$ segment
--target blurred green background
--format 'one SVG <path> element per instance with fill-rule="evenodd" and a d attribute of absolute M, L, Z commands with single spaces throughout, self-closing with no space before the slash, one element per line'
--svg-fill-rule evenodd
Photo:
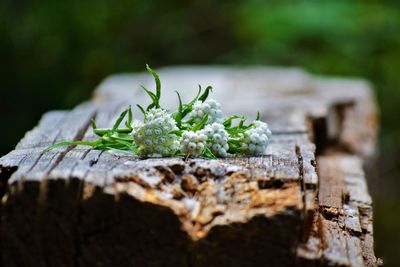
<path fill-rule="evenodd" d="M 374 83 L 381 112 L 380 154 L 378 174 L 369 185 L 374 198 L 376 253 L 385 260 L 386 266 L 400 266 L 400 91 L 400 6 L 398 1 L 265 1 L 251 0 L 221 1 L 199 0 L 192 1 L 132 0 L 88 0 L 50 1 L 4 0 L 0 5 L 0 69 L 1 77 L 0 114 L 1 128 L 0 156 L 10 151 L 27 130 L 33 127 L 46 110 L 70 108 L 89 97 L 93 89 L 104 77 L 115 72 L 142 71 L 145 63 L 155 67 L 176 64 L 259 64 L 291 66 L 300 66 L 316 74 L 366 77 Z"/>

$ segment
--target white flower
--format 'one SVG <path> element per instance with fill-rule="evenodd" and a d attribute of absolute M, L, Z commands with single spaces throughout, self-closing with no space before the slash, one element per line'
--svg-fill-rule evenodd
<path fill-rule="evenodd" d="M 133 134 L 139 130 L 143 125 L 143 122 L 139 120 L 135 119 L 132 123 L 131 128 L 132 126 L 132 134 Z"/>
<path fill-rule="evenodd" d="M 223 114 L 222 112 L 220 103 L 212 99 L 210 99 L 203 102 L 199 101 L 196 101 L 193 105 L 193 110 L 188 114 L 189 118 L 193 118 L 195 122 L 196 123 L 200 122 L 203 117 L 207 114 L 208 114 L 208 119 L 207 124 L 211 124 L 215 122 L 219 122 L 219 123 L 223 121 Z"/>
<path fill-rule="evenodd" d="M 259 121 L 253 121 L 254 127 L 247 130 L 242 137 L 242 145 L 241 150 L 243 154 L 250 155 L 263 155 L 269 143 L 269 139 L 272 134 L 268 127 L 266 123 Z"/>
<path fill-rule="evenodd" d="M 267 136 L 269 139 L 272 135 L 272 133 L 269 128 L 267 123 L 257 120 L 258 121 L 254 121 L 253 124 L 255 125 L 256 129 L 257 129 Z"/>
<path fill-rule="evenodd" d="M 204 134 L 200 132 L 186 131 L 184 131 L 180 140 L 181 151 L 187 155 L 196 156 L 200 155 L 203 151 L 206 144 L 207 136 Z"/>
<path fill-rule="evenodd" d="M 164 156 L 171 156 L 178 150 L 179 144 L 177 136 L 169 132 L 178 130 L 175 120 L 171 116 L 165 109 L 154 108 L 146 112 L 145 120 L 144 123 L 136 123 L 133 127 L 133 135 L 135 143 L 137 144 L 141 155 L 146 156 L 153 156 L 157 155 Z"/>
<path fill-rule="evenodd" d="M 214 123 L 212 124 L 206 125 L 204 129 L 200 131 L 202 133 L 207 136 L 207 145 L 210 149 L 216 156 L 225 157 L 227 156 L 227 152 L 229 148 L 228 143 L 228 134 L 223 125 L 224 124 L 218 123 Z"/>

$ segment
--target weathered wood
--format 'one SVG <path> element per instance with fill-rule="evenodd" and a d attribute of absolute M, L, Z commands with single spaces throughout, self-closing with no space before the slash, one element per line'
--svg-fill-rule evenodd
<path fill-rule="evenodd" d="M 333 158 L 322 156 L 318 158 L 318 168 L 320 181 L 319 186 L 319 197 L 318 195 L 320 209 L 323 209 L 330 213 L 337 214 L 343 205 L 344 183 L 341 171 L 337 161 L 336 161 L 335 157 Z"/>
<path fill-rule="evenodd" d="M 314 239 L 309 239 L 305 246 L 300 247 L 299 253 L 309 260 L 314 261 L 320 260 L 328 265 L 361 266 L 376 266 L 381 261 L 376 259 L 371 248 L 373 247 L 373 240 L 369 238 L 372 231 L 371 201 L 366 188 L 364 176 L 362 169 L 362 162 L 356 157 L 341 153 L 337 153 L 327 156 L 320 156 L 317 158 L 318 164 L 318 175 L 320 183 L 319 192 L 319 214 L 314 221 L 314 232 L 311 234 L 321 236 L 322 246 L 316 249 Z M 356 181 L 364 181 L 361 187 Z M 368 240 L 368 246 L 364 245 L 365 240 Z M 323 253 L 316 253 L 320 251 Z"/>
<path fill-rule="evenodd" d="M 372 158 L 376 132 L 375 109 L 368 84 L 362 81 L 321 78 L 316 78 L 298 69 L 263 68 L 187 67 L 162 69 L 159 73 L 163 83 L 163 105 L 171 108 L 178 103 L 173 90 L 180 89 L 184 100 L 189 100 L 196 90 L 198 83 L 215 86 L 215 98 L 222 102 L 227 114 L 243 114 L 253 117 L 258 109 L 270 126 L 274 134 L 265 156 L 249 158 L 230 158 L 214 160 L 170 158 L 166 159 L 141 159 L 126 153 L 107 151 L 98 151 L 82 146 L 59 148 L 43 155 L 42 150 L 48 145 L 61 140 L 92 140 L 96 137 L 88 127 L 93 116 L 100 127 L 109 127 L 126 105 L 149 101 L 139 86 L 153 87 L 151 76 L 144 74 L 112 76 L 100 85 L 93 100 L 70 111 L 51 112 L 45 115 L 37 127 L 26 135 L 12 152 L 0 159 L 0 181 L 3 189 L 1 237 L 2 261 L 5 266 L 268 266 L 319 265 L 340 266 L 375 266 L 379 263 L 373 251 L 371 198 L 368 194 L 362 166 L 364 160 Z"/>

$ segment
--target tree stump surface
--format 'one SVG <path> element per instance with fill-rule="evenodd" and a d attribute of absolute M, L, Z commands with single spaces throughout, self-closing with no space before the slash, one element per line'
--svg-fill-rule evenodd
<path fill-rule="evenodd" d="M 363 166 L 374 159 L 377 126 L 376 111 L 370 85 L 364 80 L 317 77 L 295 68 L 237 67 L 170 67 L 159 70 L 162 86 L 162 105 L 168 108 L 177 107 L 177 100 L 173 90 L 181 90 L 184 101 L 190 100 L 197 91 L 197 84 L 214 86 L 212 97 L 220 101 L 226 114 L 243 114 L 253 119 L 259 110 L 262 120 L 268 122 L 273 134 L 264 157 L 213 159 L 154 158 L 142 159 L 126 153 L 111 151 L 99 151 L 83 146 L 60 147 L 44 154 L 42 150 L 49 145 L 62 140 L 92 140 L 96 138 L 90 127 L 90 119 L 95 118 L 99 127 L 110 127 L 121 111 L 129 104 L 148 103 L 147 97 L 139 86 L 154 87 L 151 75 L 146 73 L 114 75 L 108 78 L 97 88 L 91 101 L 82 104 L 70 111 L 52 111 L 44 114 L 38 125 L 26 134 L 13 151 L 0 159 L 0 174 L 2 203 L 1 216 L 1 260 L 4 266 L 185 266 L 376 266 L 382 264 L 373 251 L 372 201 L 367 189 Z"/>

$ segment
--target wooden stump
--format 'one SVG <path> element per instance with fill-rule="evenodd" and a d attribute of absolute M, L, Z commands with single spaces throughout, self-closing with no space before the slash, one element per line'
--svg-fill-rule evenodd
<path fill-rule="evenodd" d="M 91 101 L 80 105 L 71 111 L 55 111 L 44 114 L 37 127 L 27 133 L 14 150 L 0 160 L 0 172 L 2 201 L 1 220 L 1 258 L 4 266 L 254 266 L 377 266 L 381 262 L 374 257 L 372 223 L 372 202 L 368 193 L 362 165 L 373 159 L 377 126 L 376 113 L 370 86 L 365 81 L 315 77 L 297 69 L 271 68 L 186 67 L 182 68 L 164 68 L 159 71 L 163 87 L 163 106 L 171 108 L 177 104 L 173 90 L 180 89 L 184 100 L 188 100 L 194 95 L 198 84 L 215 86 L 214 97 L 220 101 L 228 114 L 243 114 L 253 118 L 258 109 L 274 133 L 264 157 L 230 158 L 214 160 L 171 158 L 158 158 L 140 159 L 127 153 L 108 151 L 98 151 L 82 146 L 59 148 L 45 154 L 41 153 L 48 145 L 63 140 L 93 140 L 95 137 L 90 128 L 90 119 L 95 118 L 99 127 L 109 127 L 122 110 L 129 104 L 148 102 L 139 85 L 153 87 L 151 76 L 144 73 L 111 76 L 100 85 Z"/>

